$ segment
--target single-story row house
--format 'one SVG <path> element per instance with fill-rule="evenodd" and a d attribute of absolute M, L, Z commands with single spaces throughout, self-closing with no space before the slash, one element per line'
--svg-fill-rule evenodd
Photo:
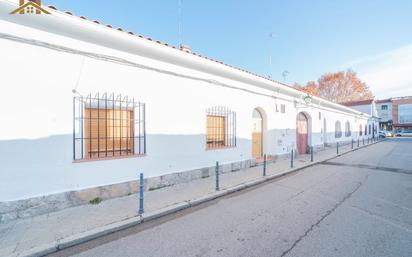
<path fill-rule="evenodd" d="M 369 126 L 376 126 L 377 122 L 371 115 L 313 96 L 284 84 L 200 55 L 185 47 L 179 48 L 107 25 L 49 7 L 43 6 L 50 14 L 9 14 L 19 6 L 17 1 L 0 0 L 0 61 L 2 98 L 0 102 L 0 202 L 10 202 L 44 196 L 136 181 L 141 171 L 148 178 L 169 178 L 173 181 L 173 175 L 213 167 L 216 161 L 231 167 L 248 167 L 265 154 L 274 157 L 287 154 L 294 150 L 299 154 L 306 154 L 310 146 L 319 149 L 328 144 L 373 137 Z M 194 175 L 190 178 L 196 178 L 203 175 Z"/>

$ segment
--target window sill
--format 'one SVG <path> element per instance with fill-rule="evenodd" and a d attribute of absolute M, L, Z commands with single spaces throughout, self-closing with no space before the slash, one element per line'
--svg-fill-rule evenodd
<path fill-rule="evenodd" d="M 84 163 L 100 161 L 115 160 L 128 159 L 133 158 L 137 158 L 144 157 L 147 155 L 145 154 L 137 154 L 133 155 L 126 155 L 122 156 L 108 157 L 103 157 L 91 159 L 83 159 L 73 160 L 72 163 Z"/>
<path fill-rule="evenodd" d="M 207 148 L 204 150 L 208 151 L 219 150 L 224 150 L 236 148 L 236 146 L 223 146 L 219 147 Z"/>

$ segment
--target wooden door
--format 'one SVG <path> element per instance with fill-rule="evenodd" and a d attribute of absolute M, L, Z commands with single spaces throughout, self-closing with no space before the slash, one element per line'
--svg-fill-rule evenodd
<path fill-rule="evenodd" d="M 253 132 L 252 135 L 252 154 L 254 158 L 260 158 L 262 155 L 262 133 L 260 132 Z"/>
<path fill-rule="evenodd" d="M 308 123 L 307 118 L 303 113 L 299 113 L 297 117 L 296 131 L 297 131 L 296 135 L 297 149 L 297 153 L 300 154 L 305 154 L 307 153 L 308 145 Z"/>
<path fill-rule="evenodd" d="M 263 153 L 263 145 L 262 140 L 263 142 L 262 128 L 262 124 L 263 120 L 261 114 L 256 110 L 254 111 L 253 120 L 252 143 L 252 156 L 255 158 L 261 158 Z"/>

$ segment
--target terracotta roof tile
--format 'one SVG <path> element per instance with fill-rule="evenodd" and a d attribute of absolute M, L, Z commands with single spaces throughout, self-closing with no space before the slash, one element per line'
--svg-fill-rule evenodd
<path fill-rule="evenodd" d="M 200 55 L 193 52 L 192 51 L 193 54 L 198 56 L 198 57 L 224 65 L 228 67 L 239 70 L 252 75 L 258 77 L 286 86 L 290 88 L 295 89 L 297 89 L 285 83 L 277 81 L 274 80 L 243 69 L 224 63 L 221 61 L 215 60 L 209 57 Z M 140 38 L 146 39 L 150 41 L 154 40 L 149 37 L 145 37 L 141 35 L 133 33 L 134 32 L 126 32 L 121 28 L 117 28 L 117 30 L 123 32 L 136 36 Z M 156 41 L 156 42 L 168 47 L 186 52 L 176 47 L 177 46 L 167 44 L 160 41 Z M 59 9 L 54 6 L 47 6 L 51 9 L 57 10 Z M 95 20 L 93 20 L 94 23 L 103 25 L 99 22 L 100 21 Z M 84 16 L 83 16 L 78 17 L 85 20 L 89 20 Z M 107 27 L 112 28 L 114 28 L 109 24 L 108 23 Z M 65 12 L 68 14 L 73 15 L 71 12 Z"/>
<path fill-rule="evenodd" d="M 375 100 L 373 99 L 367 99 L 363 100 L 351 101 L 340 103 L 339 104 L 346 106 L 352 106 L 365 105 L 370 104 Z"/>

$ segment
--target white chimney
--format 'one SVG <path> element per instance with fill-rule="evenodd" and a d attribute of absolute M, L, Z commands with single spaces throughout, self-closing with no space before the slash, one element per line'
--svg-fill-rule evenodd
<path fill-rule="evenodd" d="M 181 50 L 189 53 L 193 53 L 192 52 L 191 48 L 187 45 L 181 44 L 180 47 Z"/>

